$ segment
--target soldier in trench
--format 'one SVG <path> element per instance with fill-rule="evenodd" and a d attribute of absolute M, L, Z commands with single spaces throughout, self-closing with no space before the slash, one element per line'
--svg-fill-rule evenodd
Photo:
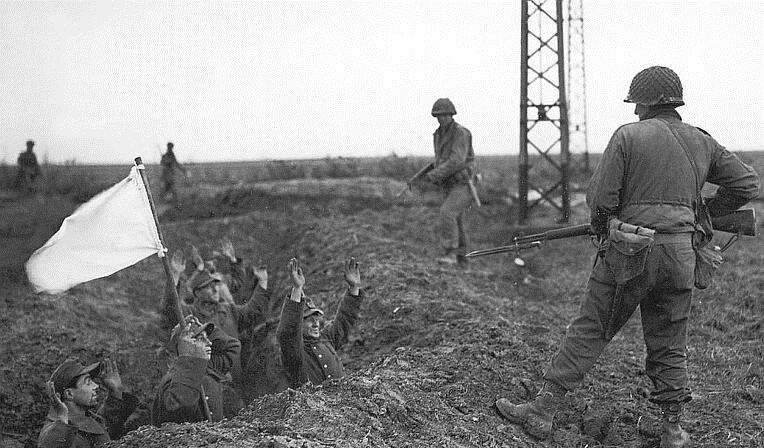
<path fill-rule="evenodd" d="M 298 260 L 293 257 L 289 262 L 288 267 L 292 284 L 291 292 L 288 298 L 284 301 L 277 336 L 281 349 L 284 369 L 290 388 L 297 388 L 309 382 L 314 385 L 318 385 L 325 381 L 342 377 L 344 373 L 343 364 L 337 352 L 347 340 L 348 336 L 358 317 L 361 303 L 364 297 L 359 266 L 355 259 L 351 257 L 344 263 L 343 276 L 348 288 L 338 307 L 334 321 L 322 328 L 322 317 L 324 313 L 304 293 L 305 278 Z"/>

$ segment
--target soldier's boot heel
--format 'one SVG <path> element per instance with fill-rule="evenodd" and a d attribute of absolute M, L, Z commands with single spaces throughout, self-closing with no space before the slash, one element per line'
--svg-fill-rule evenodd
<path fill-rule="evenodd" d="M 533 401 L 516 405 L 505 399 L 498 399 L 495 405 L 500 414 L 511 422 L 522 425 L 525 432 L 534 437 L 541 439 L 548 439 L 552 437 L 553 422 L 554 418 L 563 399 L 565 394 L 565 390 L 551 383 L 546 383 Z"/>
<path fill-rule="evenodd" d="M 692 445 L 689 435 L 680 425 L 682 410 L 682 405 L 676 403 L 662 405 L 663 417 L 663 424 L 660 444 L 660 448 L 690 448 Z"/>

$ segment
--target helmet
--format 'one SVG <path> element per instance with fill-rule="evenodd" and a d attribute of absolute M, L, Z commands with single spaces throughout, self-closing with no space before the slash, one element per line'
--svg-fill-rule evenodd
<path fill-rule="evenodd" d="M 440 98 L 434 103 L 431 114 L 436 117 L 440 115 L 454 115 L 457 113 L 453 104 L 450 99 L 446 98 Z"/>
<path fill-rule="evenodd" d="M 640 71 L 632 80 L 627 97 L 624 101 L 649 106 L 666 104 L 680 106 L 685 104 L 682 97 L 683 91 L 680 79 L 676 73 L 669 68 L 660 66 L 653 66 Z"/>

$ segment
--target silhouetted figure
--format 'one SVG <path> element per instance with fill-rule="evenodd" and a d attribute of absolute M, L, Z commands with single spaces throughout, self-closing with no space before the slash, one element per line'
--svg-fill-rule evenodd
<path fill-rule="evenodd" d="M 178 162 L 173 151 L 174 144 L 168 141 L 166 153 L 162 155 L 160 163 L 162 167 L 161 179 L 163 184 L 163 189 L 161 197 L 164 199 L 170 194 L 173 202 L 177 203 L 177 192 L 175 185 L 176 171 L 182 171 L 185 177 L 188 178 L 188 170 Z"/>
<path fill-rule="evenodd" d="M 33 152 L 34 142 L 35 141 L 29 140 L 25 143 L 27 147 L 26 151 L 21 153 L 17 159 L 18 169 L 15 184 L 15 188 L 21 191 L 32 193 L 34 190 L 36 179 L 40 176 L 41 172 L 35 153 Z"/>

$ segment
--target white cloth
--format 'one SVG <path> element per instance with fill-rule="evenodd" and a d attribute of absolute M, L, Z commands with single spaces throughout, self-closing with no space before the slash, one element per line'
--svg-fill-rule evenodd
<path fill-rule="evenodd" d="M 163 249 L 153 217 L 144 185 L 137 167 L 133 167 L 128 177 L 84 203 L 70 216 L 64 220 L 59 230 L 40 248 L 33 253 L 25 265 L 29 281 L 36 292 L 58 293 L 84 282 L 109 275 L 131 265 L 153 254 L 163 255 Z"/>

